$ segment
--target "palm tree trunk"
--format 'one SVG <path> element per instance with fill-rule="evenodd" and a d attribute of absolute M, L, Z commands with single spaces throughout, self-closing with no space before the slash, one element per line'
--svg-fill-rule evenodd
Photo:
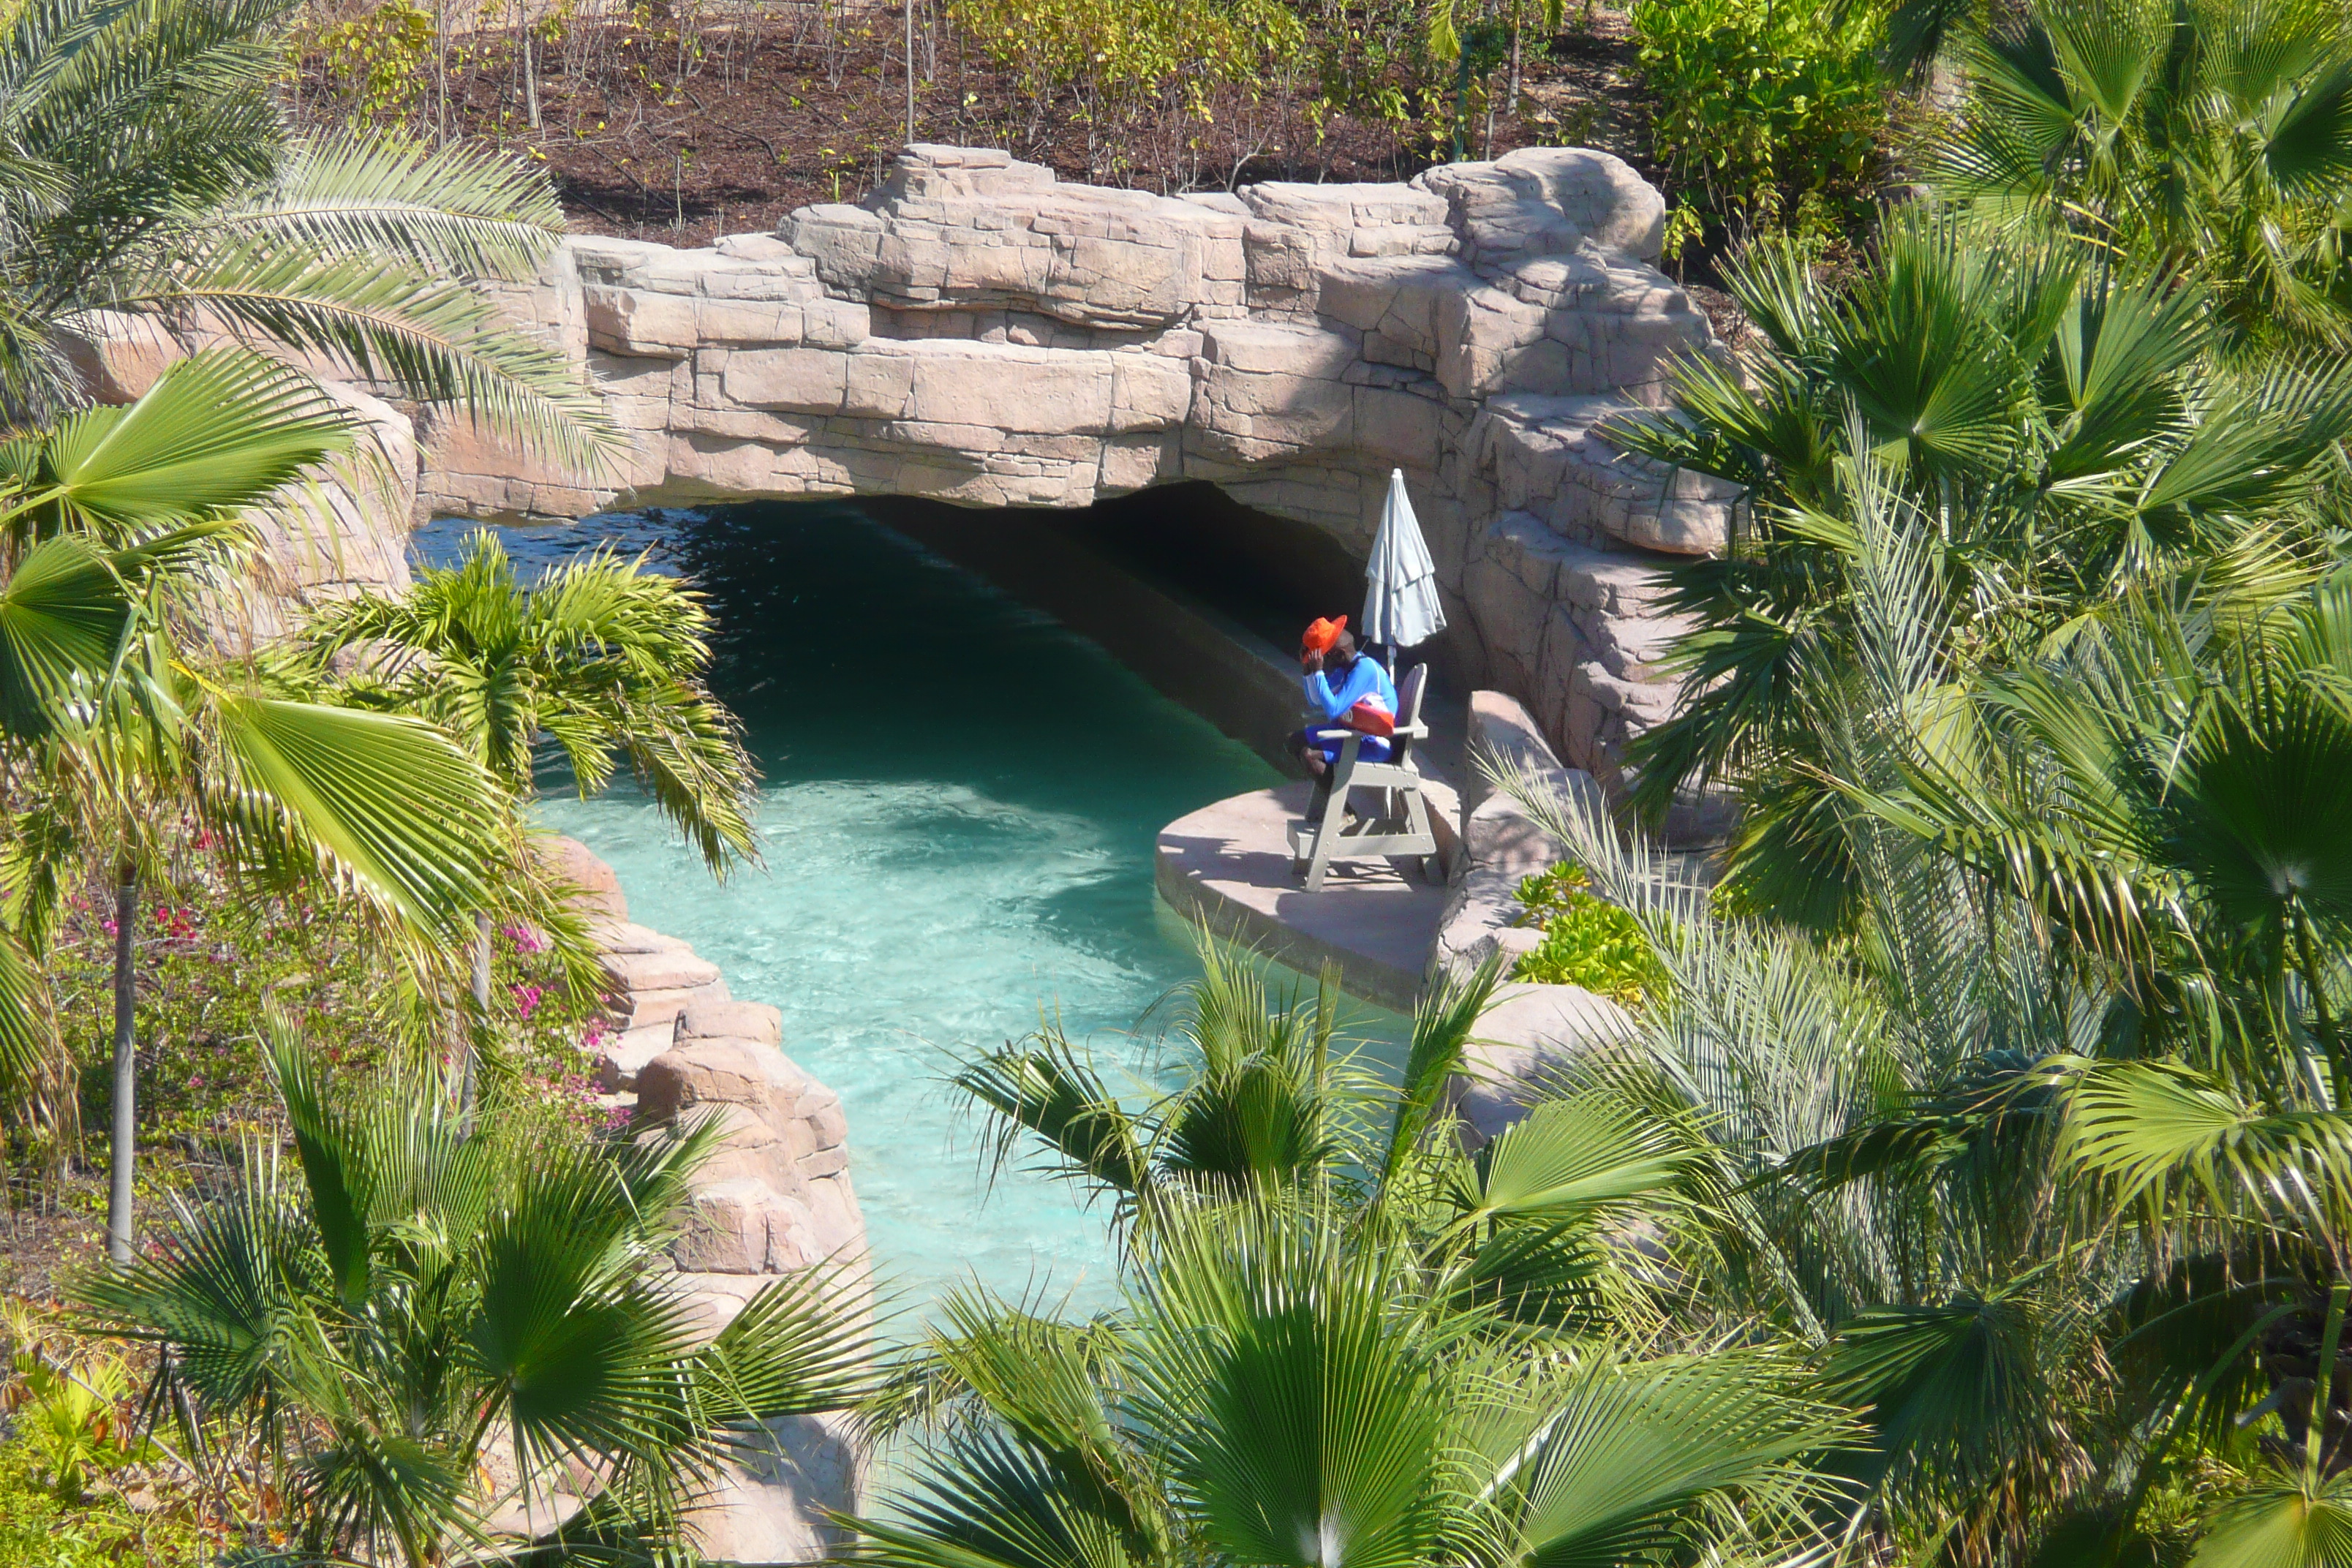
<path fill-rule="evenodd" d="M 1519 110 L 1522 82 L 1523 1 L 1513 8 L 1507 111 L 1516 117 Z"/>
<path fill-rule="evenodd" d="M 132 1258 L 134 1147 L 136 1124 L 135 984 L 135 942 L 138 883 L 137 866 L 127 860 L 118 867 L 115 914 L 113 1073 L 108 1221 L 109 1257 L 115 1265 L 127 1265 Z"/>
<path fill-rule="evenodd" d="M 459 1100 L 460 1128 L 470 1128 L 477 1093 L 477 1068 L 481 1042 L 488 1035 L 490 1002 L 492 946 L 490 916 L 487 910 L 477 911 L 472 980 L 477 1014 L 466 1048 Z"/>
<path fill-rule="evenodd" d="M 535 47 L 529 11 L 529 0 L 517 0 L 517 12 L 520 21 L 518 32 L 529 124 L 533 131 L 541 129 L 541 115 L 535 70 Z"/>

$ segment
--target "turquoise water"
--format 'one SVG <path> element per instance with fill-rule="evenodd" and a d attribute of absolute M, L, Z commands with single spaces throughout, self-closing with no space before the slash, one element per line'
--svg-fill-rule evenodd
<path fill-rule="evenodd" d="M 734 994 L 781 1007 L 786 1053 L 843 1096 L 849 1118 L 854 1175 L 877 1265 L 916 1307 L 964 1279 L 1087 1306 L 1106 1299 L 1111 1282 L 1105 1213 L 1082 1211 L 1069 1187 L 1011 1169 L 989 1190 L 975 1122 L 940 1081 L 950 1061 L 1031 1032 L 1047 1013 L 1094 1050 L 1115 1086 L 1146 1093 L 1173 1065 L 1156 1041 L 1154 1005 L 1195 971 L 1183 925 L 1154 896 L 1150 859 L 1158 828 L 1209 801 L 1276 782 L 1269 765 L 1053 621 L 844 505 L 771 503 L 709 511 L 609 514 L 569 527 L 504 531 L 517 556 L 546 562 L 606 539 L 693 577 L 709 595 L 719 626 L 712 686 L 740 714 L 764 774 L 765 866 L 717 885 L 627 782 L 593 802 L 551 795 L 541 810 L 546 825 L 581 838 L 618 869 L 635 920 L 681 937 L 722 968 Z M 419 532 L 420 553 L 441 558 L 469 525 L 446 522 Z M 1398 1021 L 1366 1010 L 1363 1031 L 1389 1037 Z"/>

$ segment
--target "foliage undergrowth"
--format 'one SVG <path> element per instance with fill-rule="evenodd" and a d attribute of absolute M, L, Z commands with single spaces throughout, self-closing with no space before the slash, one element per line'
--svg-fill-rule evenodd
<path fill-rule="evenodd" d="M 950 0 L 949 14 L 985 56 L 1014 75 L 1040 119 L 1055 99 L 1070 94 L 1084 102 L 1091 143 L 1124 129 L 1151 149 L 1146 163 L 1192 163 L 1220 102 L 1248 116 L 1280 100 L 1314 68 L 1306 30 L 1297 13 L 1278 0 L 1151 0 L 1117 5 L 1108 0 Z M 1122 179 L 1137 174 L 1105 149 L 1103 175 Z"/>
<path fill-rule="evenodd" d="M 133 1511 L 121 1498 L 110 1495 L 89 1498 L 73 1505 L 62 1504 L 44 1484 L 40 1468 L 29 1446 L 21 1440 L 0 1444 L 0 1561 L 14 1568 L 114 1568 L 120 1564 L 147 1564 L 156 1568 L 193 1568 L 213 1562 L 215 1550 L 199 1528 L 163 1517 L 144 1517 Z"/>
<path fill-rule="evenodd" d="M 356 1070 L 380 1066 L 395 1048 L 431 1057 L 446 1029 L 399 981 L 397 966 L 333 906 L 299 900 L 237 895 L 205 859 L 192 854 L 140 901 L 137 1029 L 142 1065 L 141 1148 L 166 1157 L 142 1165 L 142 1184 L 173 1187 L 187 1178 L 190 1165 L 218 1163 L 245 1137 L 277 1134 L 276 1101 L 257 1047 L 265 1011 L 271 1004 L 299 1021 L 329 1064 Z M 541 937 L 510 924 L 494 940 L 492 1087 L 505 1113 L 592 1129 L 604 1120 L 589 1078 L 590 1053 L 604 1027 L 599 1000 L 567 988 Z M 109 1101 L 114 925 L 111 891 L 96 880 L 71 898 L 51 966 L 58 1026 L 77 1076 L 79 1123 L 12 1129 L 11 1161 L 20 1180 L 71 1159 L 100 1163 Z"/>
<path fill-rule="evenodd" d="M 1653 97 L 1653 153 L 1684 202 L 1696 193 L 1705 215 L 1740 232 L 1785 231 L 1820 237 L 1854 230 L 1866 220 L 1888 125 L 1887 84 L 1878 61 L 1885 18 L 1874 5 L 1811 6 L 1778 0 L 1640 0 L 1630 12 L 1643 81 Z"/>
<path fill-rule="evenodd" d="M 1633 915 L 1589 893 L 1583 871 L 1565 861 L 1523 879 L 1517 889 L 1523 924 L 1541 927 L 1542 943 L 1518 960 L 1513 977 L 1534 983 L 1576 984 L 1637 1011 L 1667 990 L 1670 979 Z"/>
<path fill-rule="evenodd" d="M 0 1365 L 0 1408 L 7 1411 L 9 1439 L 0 1443 L 0 1563 L 9 1568 L 96 1568 L 102 1564 L 152 1564 L 158 1568 L 192 1568 L 215 1562 L 219 1544 L 216 1532 L 208 1532 L 153 1463 L 163 1456 L 135 1426 L 129 1371 L 121 1359 L 59 1332 L 20 1303 L 11 1302 L 0 1332 L 9 1354 Z M 148 1506 L 133 1509 L 131 1494 Z"/>

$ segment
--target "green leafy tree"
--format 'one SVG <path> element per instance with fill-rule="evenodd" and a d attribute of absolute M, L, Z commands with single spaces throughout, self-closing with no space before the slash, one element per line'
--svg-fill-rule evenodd
<path fill-rule="evenodd" d="M 1672 415 L 1620 419 L 1610 429 L 1624 446 L 1739 484 L 1738 526 L 1727 553 L 1674 568 L 1672 606 L 1696 621 L 1675 652 L 1685 676 L 1683 704 L 1633 747 L 1641 802 L 1656 810 L 1685 785 L 1716 779 L 1740 788 L 1747 808 L 1732 874 L 1760 903 L 1830 927 L 1851 916 L 1854 874 L 1830 824 L 1831 795 L 1818 778 L 1818 724 L 1804 698 L 1809 669 L 1855 667 L 1855 464 L 1864 454 L 1927 549 L 1943 652 L 1960 667 L 1983 669 L 2027 661 L 2063 640 L 2122 593 L 2180 584 L 2255 598 L 2305 580 L 2326 548 L 2322 490 L 2352 415 L 2352 374 L 2328 361 L 2231 368 L 2215 358 L 2220 319 L 2205 289 L 2093 264 L 2079 247 L 2043 237 L 1992 242 L 1963 223 L 1910 210 L 1892 214 L 1867 264 L 1849 281 L 1824 282 L 1800 246 L 1759 241 L 1730 272 L 1729 284 L 1768 342 L 1747 378 L 1714 363 L 1692 363 L 1675 379 Z"/>
<path fill-rule="evenodd" d="M 355 648 L 365 652 L 369 699 L 426 716 L 464 746 L 520 801 L 535 789 L 537 748 L 547 740 L 560 749 L 583 797 L 607 786 L 624 757 L 656 805 L 694 843 L 715 875 L 755 853 L 757 772 L 732 716 L 704 687 L 709 619 L 699 595 L 684 584 L 602 552 L 557 566 L 526 586 L 494 532 L 476 532 L 456 566 L 425 569 L 398 598 L 365 593 L 337 603 L 315 616 L 306 633 L 315 654 L 327 662 Z M 485 910 L 477 914 L 475 983 L 478 1008 L 487 1015 L 491 929 Z"/>
<path fill-rule="evenodd" d="M 2035 0 L 2005 26 L 1968 37 L 1959 53 L 1969 79 L 1967 104 L 1927 160 L 1930 184 L 1940 197 L 1992 224 L 2063 232 L 2176 281 L 2210 289 L 2223 342 L 2236 352 L 2275 347 L 2342 350 L 2352 343 L 2352 34 L 2336 0 Z"/>
<path fill-rule="evenodd" d="M 72 867 L 96 859 L 115 884 L 114 1061 L 109 1244 L 118 1262 L 131 1255 L 136 1113 L 135 998 L 139 886 L 170 831 L 192 821 L 212 840 L 224 864 L 255 886 L 323 885 L 349 895 L 352 907 L 429 966 L 433 949 L 455 942 L 467 912 L 495 900 L 496 873 L 512 860 L 493 782 L 428 722 L 322 702 L 215 648 L 225 596 L 251 556 L 255 536 L 242 514 L 275 501 L 306 468 L 347 443 L 350 418 L 297 372 L 240 351 L 214 351 L 174 363 L 136 405 L 87 410 L 0 447 L 0 758 L 18 803 L 5 837 L 10 939 L 0 973 L 0 1036 L 17 1071 L 37 1068 L 50 1027 L 37 964 Z"/>
<path fill-rule="evenodd" d="M 1887 84 L 1878 57 L 1885 24 L 1882 7 L 1868 4 L 1803 5 L 1764 0 L 1637 0 L 1628 12 L 1641 80 L 1653 102 L 1650 142 L 1677 197 L 1740 234 L 1795 231 L 1815 241 L 1859 225 L 1885 158 Z"/>
<path fill-rule="evenodd" d="M 864 1301 L 819 1270 L 768 1286 L 703 1344 L 662 1248 L 682 1219 L 688 1176 L 717 1142 L 712 1129 L 617 1143 L 529 1144 L 489 1126 L 469 1134 L 436 1089 L 388 1078 L 352 1087 L 319 1078 L 301 1042 L 281 1020 L 266 1042 L 301 1171 L 289 1182 L 271 1148 L 251 1147 L 234 1191 L 189 1210 L 154 1255 L 84 1282 L 83 1304 L 110 1332 L 156 1347 L 163 1403 L 251 1432 L 286 1477 L 304 1559 L 396 1561 L 415 1568 L 529 1546 L 493 1526 L 500 1507 L 520 1500 L 549 1520 L 543 1561 L 644 1561 L 683 1551 L 681 1515 L 727 1462 L 758 1449 L 766 1418 L 844 1408 L 866 1390 Z M 488 1480 L 494 1454 L 512 1465 L 503 1492 Z"/>

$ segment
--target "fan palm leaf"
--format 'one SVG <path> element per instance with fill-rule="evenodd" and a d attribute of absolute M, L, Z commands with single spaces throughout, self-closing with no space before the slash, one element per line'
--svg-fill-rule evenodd
<path fill-rule="evenodd" d="M 2191 1562 L 2195 1568 L 2342 1568 L 2352 1563 L 2352 1476 L 2339 1475 L 2315 1481 L 2306 1474 L 2284 1473 L 2223 1504 Z"/>
<path fill-rule="evenodd" d="M 506 854 L 484 851 L 504 840 L 501 807 L 479 767 L 437 729 L 419 720 L 224 689 L 209 689 L 202 718 L 217 761 L 197 796 L 235 857 L 278 878 L 308 878 L 342 888 L 405 928 L 446 942 L 464 935 L 471 912 L 491 901 L 490 880 Z"/>
<path fill-rule="evenodd" d="M 1807 1534 L 1806 1515 L 1834 1493 L 1798 1461 L 1853 1440 L 1852 1429 L 1836 1409 L 1807 1395 L 1801 1370 L 1771 1356 L 1727 1351 L 1707 1356 L 1630 1363 L 1599 1356 L 1570 1379 L 1497 1489 L 1514 1546 L 1509 1559 L 1537 1568 L 1599 1568 L 1689 1550 L 1714 1530 L 1737 1540 Z"/>
<path fill-rule="evenodd" d="M 229 516 L 268 501 L 319 462 L 350 448 L 353 418 L 298 372 L 251 353 L 226 350 L 196 354 L 168 366 L 146 395 L 126 408 L 96 408 L 65 417 L 38 437 L 20 437 L 0 449 L 0 523 L 19 539 L 72 529 L 121 546 L 141 541 L 142 531 Z"/>
<path fill-rule="evenodd" d="M 201 1417 L 255 1420 L 298 1479 L 296 1500 L 309 1549 L 332 1556 L 387 1548 L 415 1568 L 496 1544 L 479 1467 L 491 1445 L 510 1445 L 526 1488 L 541 1497 L 562 1461 L 603 1483 L 580 1528 L 677 1550 L 682 1512 L 768 1419 L 843 1407 L 867 1394 L 866 1293 L 819 1274 L 770 1286 L 709 1343 L 694 1344 L 685 1301 L 657 1250 L 687 1190 L 674 1176 L 711 1150 L 708 1134 L 674 1136 L 624 1152 L 504 1141 L 494 1127 L 457 1137 L 456 1114 L 434 1086 L 385 1079 L 359 1091 L 325 1082 L 290 1026 L 275 1020 L 267 1047 L 305 1173 L 299 1192 L 282 1179 L 273 1150 L 253 1149 L 232 1193 L 204 1205 L 183 1205 L 180 1226 L 143 1258 L 83 1282 L 86 1307 L 107 1330 L 163 1349 L 158 1374 L 186 1392 Z"/>

